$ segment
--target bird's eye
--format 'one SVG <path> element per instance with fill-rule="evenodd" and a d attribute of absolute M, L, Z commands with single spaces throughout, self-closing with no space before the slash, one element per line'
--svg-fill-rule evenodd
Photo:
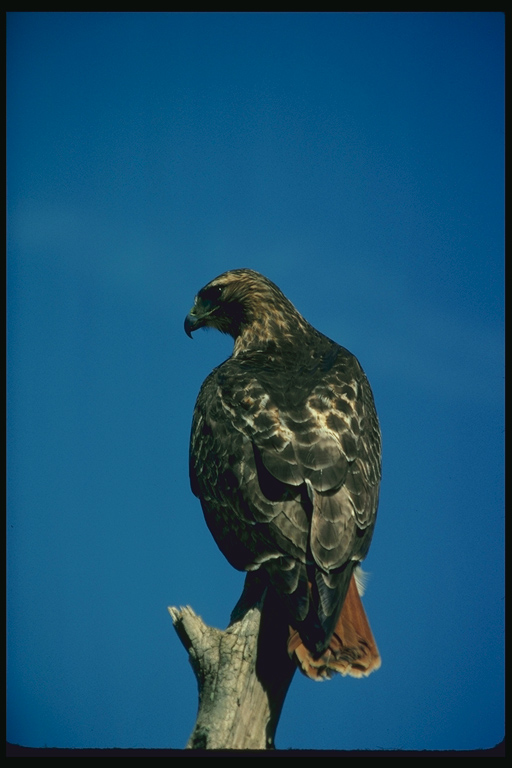
<path fill-rule="evenodd" d="M 222 291 L 222 286 L 218 285 L 207 288 L 200 292 L 200 297 L 203 303 L 214 304 L 218 301 L 221 295 Z"/>

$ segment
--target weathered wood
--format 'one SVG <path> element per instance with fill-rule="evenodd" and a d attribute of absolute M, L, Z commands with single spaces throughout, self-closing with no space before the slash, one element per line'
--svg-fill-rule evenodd
<path fill-rule="evenodd" d="M 254 588 L 254 579 L 248 578 L 243 594 L 233 612 L 229 626 L 223 631 L 206 625 L 190 607 L 169 609 L 177 634 L 190 655 L 189 659 L 198 681 L 199 705 L 196 723 L 186 747 L 192 749 L 273 749 L 276 730 L 281 711 L 295 668 L 286 651 L 287 623 L 273 597 Z"/>

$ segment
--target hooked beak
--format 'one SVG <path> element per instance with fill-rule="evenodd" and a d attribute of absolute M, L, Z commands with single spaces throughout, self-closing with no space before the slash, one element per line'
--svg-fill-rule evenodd
<path fill-rule="evenodd" d="M 192 332 L 197 329 L 200 325 L 200 321 L 195 314 L 193 308 L 186 317 L 184 324 L 184 328 L 187 335 L 192 339 Z"/>
<path fill-rule="evenodd" d="M 209 312 L 207 307 L 204 307 L 202 303 L 196 300 L 194 304 L 185 319 L 184 328 L 187 335 L 192 339 L 192 333 L 199 328 L 203 327 L 207 324 Z"/>

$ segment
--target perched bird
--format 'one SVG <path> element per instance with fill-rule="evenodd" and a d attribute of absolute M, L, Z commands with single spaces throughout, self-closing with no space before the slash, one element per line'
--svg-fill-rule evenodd
<path fill-rule="evenodd" d="M 225 558 L 238 570 L 266 572 L 269 588 L 276 591 L 289 618 L 288 652 L 307 676 L 318 680 L 330 677 L 333 672 L 361 677 L 380 667 L 380 658 L 360 597 L 356 572 L 369 548 L 376 519 L 381 473 L 381 436 L 371 388 L 356 357 L 312 327 L 272 281 L 251 269 L 237 269 L 221 274 L 200 290 L 184 323 L 188 336 L 198 328 L 210 326 L 234 338 L 233 355 L 213 371 L 203 383 L 194 410 L 190 447 L 190 476 L 192 492 L 200 499 L 207 524 Z"/>

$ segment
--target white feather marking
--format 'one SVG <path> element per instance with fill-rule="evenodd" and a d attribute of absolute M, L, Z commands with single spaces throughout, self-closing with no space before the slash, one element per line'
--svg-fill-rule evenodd
<path fill-rule="evenodd" d="M 371 577 L 370 573 L 366 572 L 358 565 L 354 570 L 354 575 L 357 589 L 360 596 L 362 597 L 366 591 L 366 587 L 368 582 Z"/>

